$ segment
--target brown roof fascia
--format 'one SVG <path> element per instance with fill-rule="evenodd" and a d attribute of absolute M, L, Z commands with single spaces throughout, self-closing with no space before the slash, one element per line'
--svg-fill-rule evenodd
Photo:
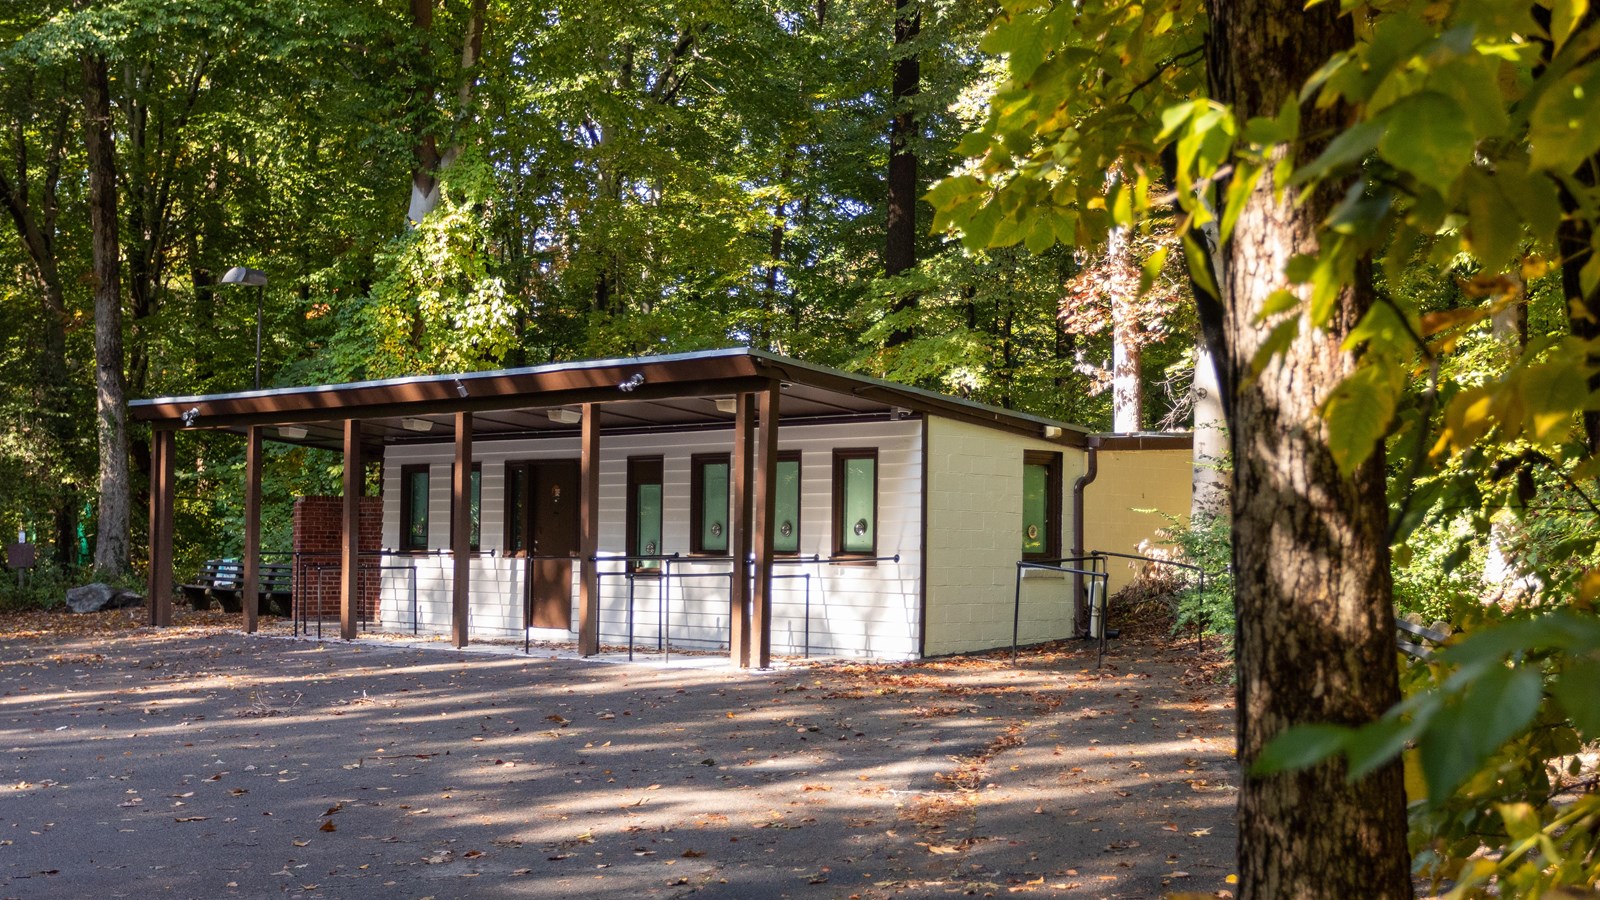
<path fill-rule="evenodd" d="M 225 428 L 256 424 L 293 424 L 358 418 L 363 419 L 562 406 L 591 402 L 695 397 L 765 389 L 771 379 L 755 376 L 749 363 L 741 358 L 697 359 L 692 367 L 641 361 L 621 366 L 562 371 L 481 373 L 440 380 L 373 383 L 265 393 L 165 399 L 129 405 L 134 419 L 174 426 L 189 409 L 198 409 L 195 428 Z M 644 375 L 645 382 L 630 392 L 622 392 L 618 384 L 635 374 Z M 467 389 L 465 398 L 458 393 L 458 383 Z"/>
<path fill-rule="evenodd" d="M 1159 450 L 1193 450 L 1193 432 L 1152 432 L 1150 433 L 1106 433 L 1093 435 L 1091 439 L 1100 450 L 1107 451 Z"/>
<path fill-rule="evenodd" d="M 739 348 L 669 356 L 556 364 L 520 369 L 214 395 L 137 400 L 130 404 L 130 416 L 160 429 L 179 428 L 184 413 L 198 409 L 192 428 L 209 429 L 320 422 L 565 406 L 593 402 L 701 397 L 767 389 L 774 380 L 787 381 L 887 406 L 894 406 L 1072 446 L 1085 447 L 1088 431 L 1066 423 L 944 396 L 933 392 L 832 369 L 755 350 Z M 621 391 L 620 384 L 635 375 L 643 376 L 643 383 L 631 391 Z M 1046 430 L 1060 428 L 1060 436 L 1046 437 Z"/>
<path fill-rule="evenodd" d="M 866 377 L 836 371 L 766 354 L 754 353 L 753 357 L 758 367 L 778 375 L 784 380 L 821 388 L 843 394 L 864 397 L 878 402 L 901 407 L 920 413 L 929 414 L 1075 447 L 1086 447 L 1087 431 L 1069 424 L 946 397 L 935 393 Z M 1053 426 L 1061 429 L 1062 433 L 1058 438 L 1046 438 L 1044 428 Z"/>

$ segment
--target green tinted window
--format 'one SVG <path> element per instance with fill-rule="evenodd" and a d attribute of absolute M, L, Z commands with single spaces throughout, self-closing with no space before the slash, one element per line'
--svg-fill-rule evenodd
<path fill-rule="evenodd" d="M 407 472 L 405 488 L 408 504 L 406 511 L 405 531 L 403 542 L 405 549 L 427 549 L 429 537 L 429 472 L 425 468 Z"/>
<path fill-rule="evenodd" d="M 662 533 L 662 486 L 658 483 L 645 483 L 637 485 L 636 506 L 637 511 L 635 541 L 636 552 L 644 556 L 660 555 L 662 551 L 661 537 Z M 655 568 L 658 564 L 653 561 L 642 561 L 638 564 L 645 568 Z"/>
<path fill-rule="evenodd" d="M 469 509 L 470 529 L 469 540 L 471 549 L 476 550 L 481 548 L 481 472 L 475 468 L 470 472 L 469 499 Z"/>
<path fill-rule="evenodd" d="M 872 553 L 875 547 L 876 481 L 876 458 L 848 458 L 844 461 L 844 478 L 842 503 L 844 516 L 841 550 L 848 553 Z"/>
<path fill-rule="evenodd" d="M 701 517 L 698 549 L 702 552 L 726 552 L 729 545 L 729 464 L 725 462 L 706 462 L 701 465 Z"/>
<path fill-rule="evenodd" d="M 526 465 L 507 466 L 506 473 L 506 514 L 508 518 L 507 541 L 507 552 L 512 553 L 528 550 L 524 526 L 526 513 L 527 478 L 528 472 Z"/>
<path fill-rule="evenodd" d="M 1027 554 L 1044 554 L 1048 548 L 1050 471 L 1048 465 L 1028 463 L 1024 466 L 1022 536 L 1022 553 Z"/>
<path fill-rule="evenodd" d="M 778 553 L 798 553 L 800 536 L 800 462 L 796 460 L 778 460 L 777 473 L 774 537 L 774 550 Z"/>

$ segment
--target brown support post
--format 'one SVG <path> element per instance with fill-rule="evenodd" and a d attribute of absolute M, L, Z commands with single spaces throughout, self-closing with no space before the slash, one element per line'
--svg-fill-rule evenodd
<path fill-rule="evenodd" d="M 355 419 L 347 419 L 344 424 L 343 494 L 341 549 L 341 638 L 352 641 L 357 635 L 357 606 L 361 601 L 360 558 L 359 553 L 360 503 L 364 488 L 364 474 L 361 451 L 361 422 Z"/>
<path fill-rule="evenodd" d="M 455 417 L 455 461 L 453 469 L 451 506 L 452 512 L 451 548 L 453 559 L 452 632 L 453 645 L 459 649 L 468 645 L 468 622 L 471 556 L 470 531 L 470 493 L 472 462 L 472 412 L 456 412 Z"/>
<path fill-rule="evenodd" d="M 755 429 L 754 396 L 749 393 L 736 394 L 735 441 L 732 456 L 732 526 L 730 552 L 734 574 L 730 599 L 730 664 L 740 667 L 750 666 L 750 572 L 747 566 L 752 544 L 751 493 L 751 477 Z"/>
<path fill-rule="evenodd" d="M 148 583 L 151 625 L 164 627 L 172 624 L 173 549 L 175 473 L 175 431 L 156 429 L 152 433 L 152 456 L 150 502 L 150 569 Z"/>
<path fill-rule="evenodd" d="M 764 669 L 771 667 L 771 643 L 772 576 L 774 549 L 774 509 L 776 502 L 776 474 L 779 403 L 779 385 L 775 383 L 759 394 L 760 427 L 755 459 L 754 532 L 755 582 L 752 629 L 755 646 L 755 666 Z"/>
<path fill-rule="evenodd" d="M 582 420 L 580 462 L 581 493 L 580 500 L 580 572 L 579 651 L 582 656 L 593 656 L 599 653 L 599 604 L 596 556 L 598 552 L 599 480 L 599 404 L 587 403 L 582 406 Z"/>
<path fill-rule="evenodd" d="M 249 426 L 246 433 L 247 444 L 246 454 L 242 601 L 245 633 L 255 633 L 258 629 L 258 615 L 260 560 L 260 528 L 262 460 L 262 426 Z"/>

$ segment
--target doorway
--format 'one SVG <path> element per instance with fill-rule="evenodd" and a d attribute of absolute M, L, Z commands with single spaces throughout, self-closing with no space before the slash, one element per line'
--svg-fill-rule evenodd
<path fill-rule="evenodd" d="M 580 465 L 576 459 L 507 463 L 508 532 L 506 545 L 508 554 L 527 559 L 524 603 L 527 626 L 571 631 L 572 584 L 573 564 L 580 550 L 579 499 Z"/>

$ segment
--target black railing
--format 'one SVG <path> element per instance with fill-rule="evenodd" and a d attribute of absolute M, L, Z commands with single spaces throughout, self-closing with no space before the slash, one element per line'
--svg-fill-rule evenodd
<path fill-rule="evenodd" d="M 1102 666 L 1108 632 L 1107 623 L 1106 595 L 1109 581 L 1109 574 L 1097 568 L 1104 560 L 1091 556 L 1036 560 L 1021 560 L 1016 563 L 1011 661 L 1014 666 L 1017 660 L 1020 631 L 1020 617 L 1023 575 L 1024 570 L 1041 570 L 1089 578 L 1089 599 L 1091 636 L 1098 636 L 1097 668 Z M 1059 565 L 1064 562 L 1077 562 L 1088 561 L 1096 568 L 1083 568 Z"/>
<path fill-rule="evenodd" d="M 291 612 L 293 632 L 296 636 L 311 633 L 310 614 L 311 599 L 306 589 L 309 575 L 315 573 L 316 636 L 321 639 L 327 579 L 319 576 L 328 571 L 342 571 L 343 565 L 340 553 L 295 551 L 293 555 L 295 596 Z M 403 559 L 432 554 L 378 550 L 359 552 L 357 561 L 358 573 L 375 571 L 379 580 L 377 608 L 373 610 L 375 620 L 381 621 L 383 571 L 408 572 L 412 635 L 419 634 L 418 585 L 415 563 L 385 564 L 384 560 L 391 558 Z M 365 602 L 357 602 L 358 631 L 371 630 Z"/>
<path fill-rule="evenodd" d="M 596 563 L 595 588 L 599 596 L 605 577 L 624 577 L 628 582 L 626 625 L 629 661 L 634 659 L 636 617 L 635 610 L 636 594 L 634 588 L 637 578 L 657 581 L 660 586 L 658 594 L 657 650 L 670 660 L 671 586 L 673 579 L 726 578 L 732 594 L 735 559 L 730 555 L 695 555 L 686 557 L 679 553 L 648 555 L 597 555 L 590 558 Z M 848 564 L 874 562 L 901 562 L 901 554 L 886 556 L 786 556 L 773 559 L 773 565 L 795 565 Z M 803 636 L 802 651 L 805 658 L 810 658 L 811 608 L 811 580 L 814 573 L 772 575 L 773 580 L 803 580 Z M 656 561 L 661 563 L 660 568 L 614 571 L 599 571 L 599 563 L 618 562 L 632 563 Z M 698 572 L 673 571 L 676 566 L 728 564 L 728 571 Z M 745 576 L 754 583 L 753 557 L 746 557 Z M 727 640 L 731 646 L 731 633 Z"/>
<path fill-rule="evenodd" d="M 1204 630 L 1208 622 L 1205 615 L 1204 599 L 1206 571 L 1198 565 L 1151 557 L 1107 551 L 1093 550 L 1091 556 L 1119 558 L 1152 563 L 1180 568 L 1196 573 L 1198 577 L 1197 592 L 1201 600 L 1196 607 L 1198 611 L 1196 623 L 1197 652 L 1203 652 L 1203 638 Z"/>

